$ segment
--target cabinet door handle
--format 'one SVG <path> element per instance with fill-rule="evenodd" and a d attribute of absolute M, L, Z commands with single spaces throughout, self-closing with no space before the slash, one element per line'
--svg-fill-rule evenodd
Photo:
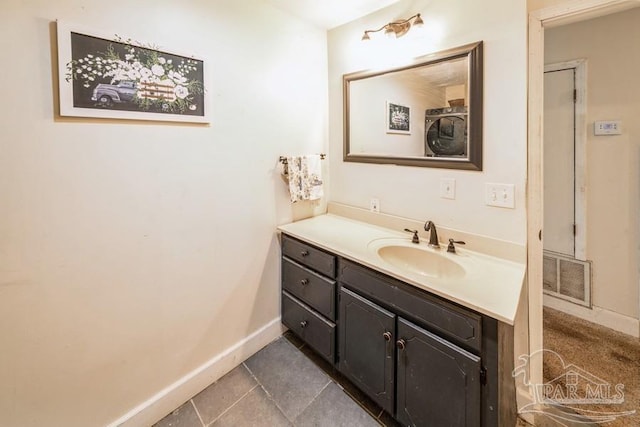
<path fill-rule="evenodd" d="M 307 257 L 309 255 L 309 251 L 308 250 L 305 250 L 301 251 L 301 256 L 303 257 Z"/>
<path fill-rule="evenodd" d="M 308 322 L 305 320 L 303 321 L 301 321 L 300 324 L 301 328 L 305 328 L 307 326 Z"/>
<path fill-rule="evenodd" d="M 386 331 L 388 332 L 383 333 L 383 338 L 384 336 L 385 341 L 391 341 L 392 336 L 391 332 Z"/>
<path fill-rule="evenodd" d="M 396 345 L 399 350 L 404 350 L 406 347 L 406 341 L 403 339 L 398 339 L 400 340 L 396 341 Z"/>
<path fill-rule="evenodd" d="M 305 279 L 300 280 L 300 284 L 303 286 L 305 286 L 309 284 L 309 280 L 305 278 Z"/>

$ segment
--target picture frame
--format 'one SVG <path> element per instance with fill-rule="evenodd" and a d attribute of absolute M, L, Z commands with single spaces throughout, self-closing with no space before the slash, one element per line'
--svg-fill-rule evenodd
<path fill-rule="evenodd" d="M 114 34 L 110 35 L 77 25 L 57 20 L 59 102 L 60 116 L 201 123 L 209 123 L 210 110 L 206 91 L 205 72 L 205 61 L 199 57 L 171 52 L 153 45 L 133 41 Z"/>
<path fill-rule="evenodd" d="M 411 135 L 411 108 L 391 101 L 386 102 L 385 126 L 387 134 L 398 134 Z"/>

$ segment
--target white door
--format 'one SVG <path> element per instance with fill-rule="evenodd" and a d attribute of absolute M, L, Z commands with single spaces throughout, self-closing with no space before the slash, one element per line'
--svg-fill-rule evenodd
<path fill-rule="evenodd" d="M 544 246 L 544 250 L 551 251 L 573 257 L 575 253 L 575 120 L 575 68 L 544 72 L 544 78 Z"/>

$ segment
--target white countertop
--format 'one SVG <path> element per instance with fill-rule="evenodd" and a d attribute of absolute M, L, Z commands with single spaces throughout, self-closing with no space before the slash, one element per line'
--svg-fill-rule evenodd
<path fill-rule="evenodd" d="M 426 249 L 430 251 L 438 251 L 439 255 L 446 257 L 462 266 L 466 272 L 465 276 L 444 278 L 430 277 L 390 264 L 378 256 L 375 248 L 377 239 L 385 239 L 411 241 L 411 234 L 381 227 L 331 214 L 327 214 L 280 226 L 278 230 L 292 236 L 393 277 L 513 326 L 524 280 L 525 265 L 482 254 L 458 247 L 455 254 L 447 253 L 445 243 L 441 249 Z"/>

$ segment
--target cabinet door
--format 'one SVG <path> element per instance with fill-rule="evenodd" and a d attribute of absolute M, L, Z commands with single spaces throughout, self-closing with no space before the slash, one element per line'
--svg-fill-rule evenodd
<path fill-rule="evenodd" d="M 403 425 L 418 426 L 435 426 L 459 427 L 480 426 L 481 391 L 480 378 L 480 358 L 421 328 L 399 317 L 398 321 L 397 358 L 397 418 Z"/>
<path fill-rule="evenodd" d="M 395 315 L 362 297 L 342 287 L 340 292 L 338 328 L 339 342 L 339 370 L 364 392 L 389 413 L 393 413 L 394 397 L 394 376 L 395 350 L 394 345 Z"/>

